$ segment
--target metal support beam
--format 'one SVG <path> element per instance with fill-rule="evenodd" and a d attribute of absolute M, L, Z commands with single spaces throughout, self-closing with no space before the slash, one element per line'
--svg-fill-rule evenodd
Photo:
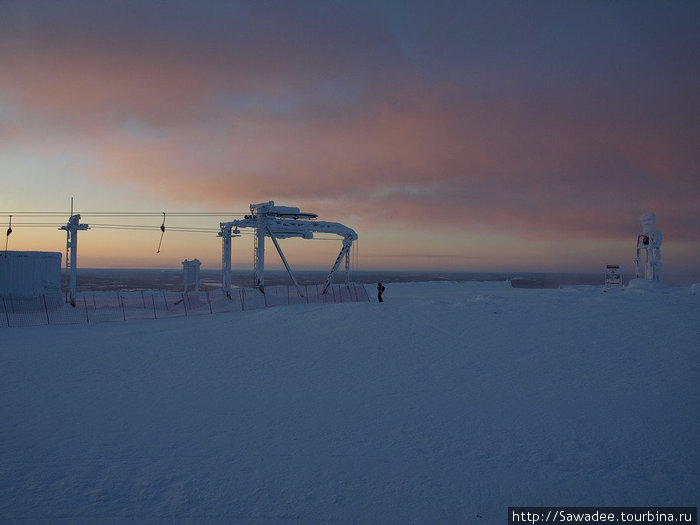
<path fill-rule="evenodd" d="M 257 217 L 257 225 L 255 235 L 255 258 L 254 262 L 255 282 L 256 287 L 264 294 L 265 277 L 264 279 L 265 248 L 265 244 L 266 222 L 264 213 L 258 210 Z"/>
<path fill-rule="evenodd" d="M 348 247 L 350 248 L 346 251 L 345 258 L 345 285 L 347 286 L 349 285 L 350 273 L 350 255 L 351 247 Z"/>
<path fill-rule="evenodd" d="M 349 262 L 348 257 L 351 245 L 353 241 L 351 236 L 347 235 L 343 241 L 343 245 L 339 254 L 329 274 L 326 279 L 322 292 L 323 295 L 325 295 L 331 283 L 335 272 L 339 266 L 344 257 L 346 257 L 346 271 L 348 273 L 349 266 Z M 346 285 L 348 278 L 347 273 L 346 274 Z"/>
<path fill-rule="evenodd" d="M 232 235 L 231 231 L 232 227 L 230 224 L 220 224 L 221 231 L 219 235 L 222 239 L 222 282 L 223 290 L 226 294 L 230 298 L 231 286 L 231 239 Z"/>
<path fill-rule="evenodd" d="M 283 253 L 275 236 L 269 226 L 266 226 L 269 235 L 274 244 L 287 271 L 295 286 L 300 297 L 304 297 L 304 294 L 291 269 L 288 263 L 286 258 Z"/>

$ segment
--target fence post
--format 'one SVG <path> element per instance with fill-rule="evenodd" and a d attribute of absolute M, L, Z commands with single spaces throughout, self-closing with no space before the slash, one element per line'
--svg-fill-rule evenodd
<path fill-rule="evenodd" d="M 85 295 L 84 297 L 84 303 L 86 315 L 86 323 L 90 324 L 89 323 L 89 320 L 88 309 Z M 93 296 L 93 301 L 94 299 L 94 294 Z"/>
<path fill-rule="evenodd" d="M 125 310 L 123 299 L 119 293 L 118 295 L 119 303 L 120 303 L 122 308 L 123 314 L 123 320 L 126 321 Z"/>
<path fill-rule="evenodd" d="M 245 309 L 245 293 L 243 292 L 243 288 L 239 288 L 239 295 L 241 299 L 241 311 L 244 311 Z"/>
<path fill-rule="evenodd" d="M 209 291 L 205 291 L 208 303 L 210 310 L 210 314 L 213 314 L 213 310 L 212 308 L 210 296 Z"/>
<path fill-rule="evenodd" d="M 166 295 L 165 297 L 165 291 L 162 292 L 165 305 L 166 312 L 167 311 L 169 311 Z"/>
<path fill-rule="evenodd" d="M 157 319 L 157 316 L 155 303 L 154 294 L 151 294 L 152 301 L 153 307 L 154 319 Z"/>
<path fill-rule="evenodd" d="M 185 314 L 186 318 L 188 315 L 188 311 L 185 296 L 184 292 L 183 294 L 181 294 L 183 301 L 183 305 L 185 310 Z"/>
<path fill-rule="evenodd" d="M 3 301 L 3 308 L 5 312 L 5 315 L 8 329 L 10 327 L 9 316 L 6 305 L 4 296 L 2 299 Z"/>
<path fill-rule="evenodd" d="M 43 301 L 43 306 L 46 314 L 47 324 L 48 325 L 50 325 L 50 322 L 48 309 L 46 301 L 45 294 L 42 295 Z"/>

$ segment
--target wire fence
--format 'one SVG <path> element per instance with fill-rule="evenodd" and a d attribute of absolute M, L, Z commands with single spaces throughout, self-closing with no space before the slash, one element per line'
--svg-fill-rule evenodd
<path fill-rule="evenodd" d="M 221 290 L 194 292 L 141 291 L 97 292 L 77 294 L 75 307 L 68 304 L 59 295 L 45 295 L 29 298 L 0 297 L 0 327 L 11 327 L 94 323 L 195 316 L 258 309 L 273 306 L 300 304 L 325 303 L 370 302 L 364 285 L 354 283 L 347 285 L 330 285 L 326 294 L 322 294 L 322 285 L 303 285 L 304 296 L 300 296 L 295 287 L 287 286 L 266 287 L 264 294 L 256 289 L 246 288 L 233 289 L 228 295 Z"/>

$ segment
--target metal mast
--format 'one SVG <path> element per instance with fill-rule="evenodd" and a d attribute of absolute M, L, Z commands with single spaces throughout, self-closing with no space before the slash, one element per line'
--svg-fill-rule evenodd
<path fill-rule="evenodd" d="M 250 204 L 250 210 L 256 222 L 256 227 L 254 245 L 254 261 L 255 285 L 260 291 L 264 293 L 264 285 L 265 237 L 267 233 L 266 222 L 266 213 L 269 208 L 275 204 L 270 200 L 268 203 Z"/>
<path fill-rule="evenodd" d="M 89 225 L 80 223 L 81 216 L 79 214 L 71 215 L 68 222 L 65 226 L 62 226 L 58 229 L 67 231 L 66 254 L 66 269 L 69 274 L 69 299 L 72 306 L 76 306 L 77 280 L 77 232 L 81 230 L 85 230 L 89 229 Z M 72 204 L 71 206 L 71 214 L 72 212 Z"/>

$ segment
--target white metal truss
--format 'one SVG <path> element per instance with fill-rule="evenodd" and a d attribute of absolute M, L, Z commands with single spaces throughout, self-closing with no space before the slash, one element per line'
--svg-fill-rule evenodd
<path fill-rule="evenodd" d="M 354 230 L 339 223 L 316 220 L 317 214 L 300 212 L 299 207 L 275 206 L 273 201 L 249 205 L 251 213 L 242 219 L 220 223 L 220 231 L 218 235 L 222 238 L 222 266 L 224 291 L 228 294 L 231 289 L 231 237 L 238 236 L 239 228 L 255 228 L 254 261 L 256 286 L 264 293 L 264 249 L 266 236 L 271 239 L 282 261 L 300 296 L 304 296 L 303 290 L 297 281 L 279 244 L 278 239 L 297 237 L 311 240 L 315 233 L 335 234 L 342 237 L 342 248 L 324 283 L 323 294 L 325 294 L 340 263 L 345 259 L 346 285 L 349 278 L 349 255 L 352 244 L 358 237 Z"/>

